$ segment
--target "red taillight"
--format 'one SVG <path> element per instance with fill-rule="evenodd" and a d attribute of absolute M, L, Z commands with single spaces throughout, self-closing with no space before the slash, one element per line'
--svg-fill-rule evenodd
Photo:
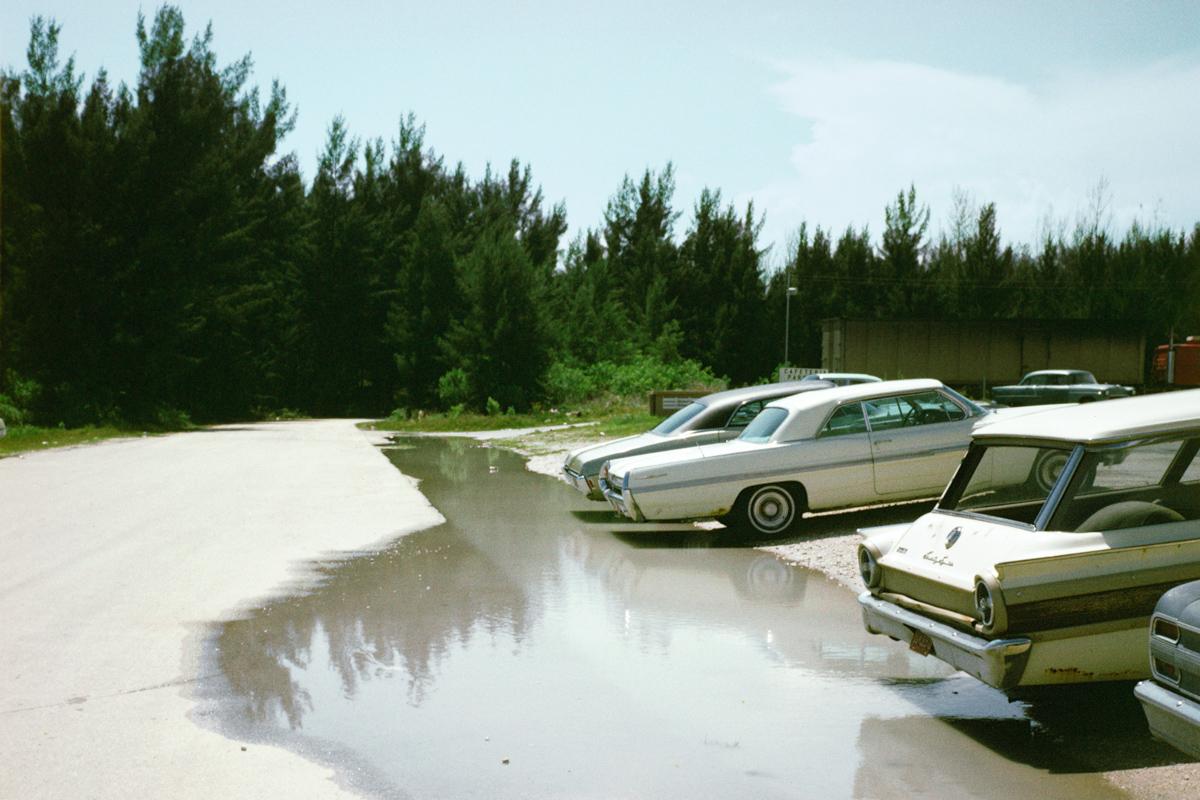
<path fill-rule="evenodd" d="M 1179 683 L 1180 675 L 1178 668 L 1173 664 L 1160 660 L 1162 659 L 1154 658 L 1154 670 L 1157 675 L 1170 681 L 1175 683 Z"/>

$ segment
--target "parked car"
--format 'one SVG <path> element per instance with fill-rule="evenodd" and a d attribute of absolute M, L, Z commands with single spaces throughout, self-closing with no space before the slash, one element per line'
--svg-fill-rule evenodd
<path fill-rule="evenodd" d="M 829 372 L 827 373 L 818 373 L 807 375 L 802 378 L 802 382 L 815 381 L 827 381 L 839 386 L 843 386 L 864 383 L 880 382 L 882 380 L 876 376 L 862 373 L 849 373 Z"/>
<path fill-rule="evenodd" d="M 740 388 L 714 393 L 695 400 L 677 411 L 651 430 L 645 433 L 588 446 L 571 451 L 564 461 L 563 472 L 570 484 L 593 500 L 605 501 L 598 482 L 598 474 L 603 464 L 610 459 L 727 441 L 736 438 L 768 403 L 788 395 L 832 388 L 834 383 L 822 381 L 793 381 Z"/>
<path fill-rule="evenodd" d="M 1133 395 L 1135 389 L 1127 386 L 1099 383 L 1091 372 L 1080 370 L 1041 370 L 1026 374 L 1018 384 L 993 387 L 992 398 L 994 402 L 1005 405 L 1036 405 L 1078 402 L 1083 403 Z"/>
<path fill-rule="evenodd" d="M 1200 390 L 1130 398 L 1085 407 L 1071 406 L 1003 419 L 976 430 L 969 451 L 935 508 L 912 523 L 869 530 L 857 553 L 866 590 L 860 597 L 866 629 L 903 641 L 916 652 L 937 657 L 999 689 L 1106 680 L 1131 680 L 1146 677 L 1145 637 L 1155 600 L 1168 588 L 1200 575 Z"/>
<path fill-rule="evenodd" d="M 1149 663 L 1152 677 L 1136 685 L 1135 694 L 1141 703 L 1152 734 L 1194 758 L 1200 759 L 1200 580 L 1179 586 L 1166 592 L 1157 603 L 1150 623 L 1149 644 Z"/>
<path fill-rule="evenodd" d="M 938 494 L 965 451 L 973 427 L 989 413 L 934 379 L 866 383 L 793 396 L 770 403 L 735 441 L 610 461 L 601 471 L 601 483 L 613 508 L 636 521 L 716 518 L 727 524 L 773 535 L 789 530 L 805 512 L 932 496 Z"/>

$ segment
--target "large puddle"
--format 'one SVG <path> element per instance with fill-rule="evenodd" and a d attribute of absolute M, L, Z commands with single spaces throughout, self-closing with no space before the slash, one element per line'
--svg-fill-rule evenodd
<path fill-rule="evenodd" d="M 370 794 L 409 797 L 747 797 L 768 798 L 1013 797 L 1100 798 L 1121 796 L 1094 772 L 1170 762 L 1175 754 L 1150 740 L 1129 687 L 1073 694 L 1051 704 L 1019 704 L 891 641 L 864 633 L 854 594 L 813 572 L 785 565 L 768 554 L 692 529 L 624 525 L 558 482 L 525 471 L 521 457 L 461 439 L 412 439 L 387 453 L 400 470 L 421 480 L 421 489 L 448 520 L 442 526 L 405 537 L 382 552 L 315 564 L 316 587 L 267 605 L 246 618 L 222 625 L 208 638 L 207 657 L 222 673 L 226 684 L 207 699 L 218 725 L 240 739 L 280 743 L 337 768 L 340 779 Z"/>

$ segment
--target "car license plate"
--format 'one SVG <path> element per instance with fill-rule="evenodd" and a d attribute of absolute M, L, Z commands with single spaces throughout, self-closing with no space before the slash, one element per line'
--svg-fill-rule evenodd
<path fill-rule="evenodd" d="M 909 644 L 910 650 L 923 656 L 927 656 L 933 651 L 933 643 L 931 638 L 926 634 L 920 631 L 914 631 Z"/>

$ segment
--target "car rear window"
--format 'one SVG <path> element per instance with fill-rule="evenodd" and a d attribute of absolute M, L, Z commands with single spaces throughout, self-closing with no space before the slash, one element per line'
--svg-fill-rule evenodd
<path fill-rule="evenodd" d="M 707 406 L 698 402 L 693 402 L 677 411 L 650 431 L 655 434 L 666 435 L 670 434 L 705 410 Z"/>
<path fill-rule="evenodd" d="M 975 513 L 1032 524 L 1037 517 L 1072 453 L 1067 449 L 1015 445 L 973 446 L 938 507 L 946 510 Z"/>
<path fill-rule="evenodd" d="M 740 440 L 756 443 L 766 443 L 787 417 L 788 413 L 784 408 L 770 407 L 765 409 L 747 426 L 739 437 Z"/>

